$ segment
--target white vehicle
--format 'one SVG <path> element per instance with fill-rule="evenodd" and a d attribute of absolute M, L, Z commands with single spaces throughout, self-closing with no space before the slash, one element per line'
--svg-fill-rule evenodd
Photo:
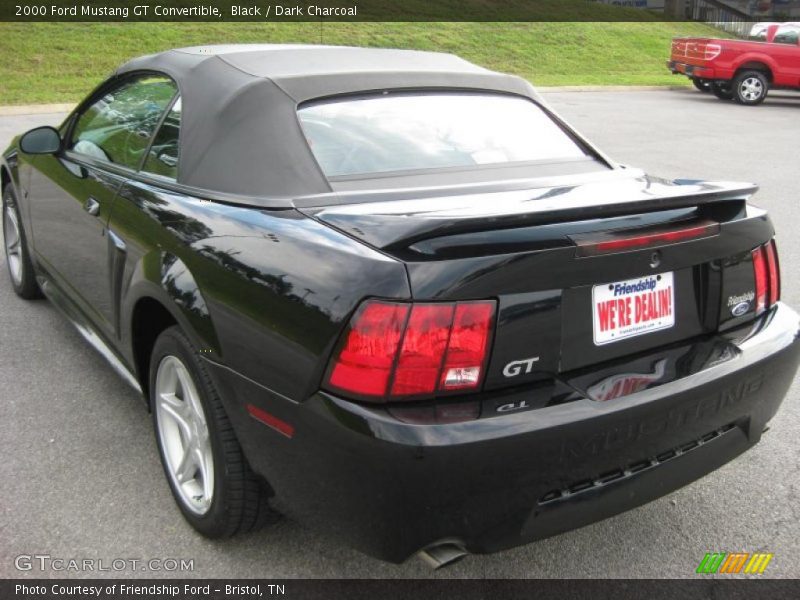
<path fill-rule="evenodd" d="M 777 34 L 793 31 L 800 31 L 800 22 L 760 22 L 754 24 L 749 34 L 751 38 L 757 38 L 766 41 L 769 36 L 770 27 L 777 27 L 772 37 L 779 35 Z"/>

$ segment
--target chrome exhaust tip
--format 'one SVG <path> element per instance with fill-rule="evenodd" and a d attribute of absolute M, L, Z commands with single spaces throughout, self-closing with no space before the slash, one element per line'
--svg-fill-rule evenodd
<path fill-rule="evenodd" d="M 461 544 L 456 542 L 449 541 L 435 544 L 418 552 L 418 556 L 430 567 L 435 570 L 454 564 L 468 554 Z"/>

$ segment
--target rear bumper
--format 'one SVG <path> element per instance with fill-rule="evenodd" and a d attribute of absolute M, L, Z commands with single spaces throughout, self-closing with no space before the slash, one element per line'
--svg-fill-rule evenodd
<path fill-rule="evenodd" d="M 492 552 L 579 527 L 640 505 L 672 491 L 716 469 L 757 443 L 768 421 L 774 416 L 794 377 L 800 358 L 800 319 L 790 308 L 778 303 L 744 339 L 736 341 L 733 356 L 673 382 L 604 403 L 583 398 L 545 408 L 452 424 L 416 425 L 401 422 L 382 410 L 364 407 L 321 393 L 300 404 L 291 403 L 220 367 L 214 375 L 229 403 L 228 409 L 253 467 L 270 481 L 276 491 L 276 506 L 372 556 L 399 563 L 420 549 L 441 540 L 456 540 L 472 553 Z M 283 437 L 247 416 L 243 407 L 252 402 L 296 427 L 292 438 Z M 519 390 L 518 400 L 530 393 Z"/>
<path fill-rule="evenodd" d="M 721 78 L 713 67 L 694 65 L 671 60 L 666 63 L 669 70 L 674 74 L 683 74 L 690 78 L 694 78 L 711 80 Z"/>

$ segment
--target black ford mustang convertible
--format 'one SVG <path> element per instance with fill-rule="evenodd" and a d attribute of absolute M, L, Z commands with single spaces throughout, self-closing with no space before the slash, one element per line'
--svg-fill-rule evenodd
<path fill-rule="evenodd" d="M 199 532 L 215 538 L 253 529 L 284 512 L 324 530 L 370 555 L 398 563 L 417 552 L 440 565 L 467 553 L 492 552 L 593 522 L 657 498 L 727 463 L 758 442 L 792 382 L 800 357 L 798 315 L 779 301 L 780 281 L 773 227 L 765 211 L 748 204 L 753 185 L 654 178 L 612 162 L 552 113 L 524 80 L 488 71 L 449 55 L 407 51 L 291 46 L 225 46 L 175 50 L 130 61 L 82 102 L 59 128 L 40 127 L 18 137 L 2 157 L 3 225 L 8 268 L 15 291 L 23 298 L 49 297 L 142 393 L 150 409 L 167 481 L 184 516 Z"/>

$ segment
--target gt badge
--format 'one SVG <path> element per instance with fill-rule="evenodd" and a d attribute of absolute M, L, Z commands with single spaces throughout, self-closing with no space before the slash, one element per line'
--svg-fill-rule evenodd
<path fill-rule="evenodd" d="M 503 369 L 503 375 L 506 377 L 513 377 L 523 373 L 527 374 L 532 371 L 534 363 L 538 361 L 539 357 L 535 357 L 509 362 Z"/>

